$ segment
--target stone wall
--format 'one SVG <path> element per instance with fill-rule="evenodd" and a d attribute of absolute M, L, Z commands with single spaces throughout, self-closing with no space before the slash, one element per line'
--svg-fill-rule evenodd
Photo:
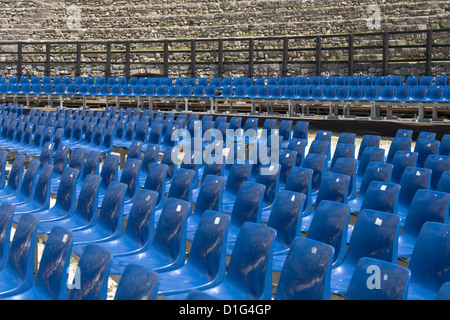
<path fill-rule="evenodd" d="M 248 41 L 238 39 L 248 38 L 308 35 L 334 35 L 338 34 L 450 28 L 449 10 L 450 1 L 395 0 L 343 0 L 338 2 L 327 0 L 259 0 L 241 1 L 219 0 L 178 0 L 174 1 L 162 0 L 96 0 L 40 1 L 36 0 L 14 1 L 0 0 L 0 39 L 6 41 L 21 41 L 38 44 L 24 46 L 23 52 L 27 50 L 44 53 L 40 55 L 24 55 L 22 68 L 24 76 L 43 71 L 43 65 L 34 63 L 45 61 L 45 41 L 136 40 L 161 39 L 178 40 L 185 39 L 236 38 L 236 41 L 224 41 L 224 49 L 239 49 L 248 50 Z M 281 55 L 280 51 L 261 51 L 281 48 L 280 40 L 268 41 L 255 41 L 254 76 L 278 76 L 281 72 Z M 73 74 L 76 66 L 72 63 L 76 46 L 51 46 L 58 54 L 52 54 L 52 74 Z M 177 64 L 170 65 L 169 76 L 188 76 L 191 71 L 189 65 L 189 41 L 171 44 L 171 48 L 188 51 L 170 54 L 169 60 Z M 315 74 L 314 65 L 301 62 L 315 59 L 314 51 L 289 52 L 289 60 L 300 62 L 288 66 L 288 74 Z M 224 75 L 246 75 L 248 54 L 244 52 L 227 52 L 223 61 L 236 63 L 224 65 Z M 347 52 L 340 50 L 322 50 L 323 61 L 334 60 L 338 62 L 324 64 L 324 74 L 347 74 L 346 65 L 338 61 L 346 60 Z M 161 62 L 162 42 L 155 44 L 142 45 L 136 44 L 131 50 L 146 50 L 144 54 L 132 54 L 131 62 L 154 63 Z M 212 77 L 218 74 L 216 52 L 197 53 L 196 75 Z M 82 75 L 104 74 L 105 55 L 82 54 Z M 123 45 L 113 45 L 111 74 L 122 75 L 124 71 L 123 60 Z M 415 59 L 424 57 L 423 48 L 405 48 L 400 50 L 391 50 L 390 55 L 396 59 Z M 405 45 L 424 44 L 425 36 L 412 34 L 395 37 L 389 43 Z M 162 74 L 162 65 L 142 65 L 134 64 L 130 74 Z M 404 73 L 408 70 L 421 73 L 423 66 L 395 63 L 390 66 L 390 72 L 394 74 Z M 355 51 L 355 60 L 379 60 L 382 54 L 380 50 Z M 377 75 L 382 71 L 379 65 L 355 65 L 355 73 L 372 74 Z M 14 54 L 1 54 L 0 64 L 7 73 L 14 71 L 15 66 L 7 63 L 16 59 Z M 346 46 L 346 38 L 323 38 L 322 47 Z M 314 40 L 301 39 L 290 41 L 290 48 L 315 46 Z M 355 38 L 355 46 L 379 45 L 381 37 L 371 40 Z M 434 48 L 433 58 L 447 58 L 450 54 L 449 48 Z M 433 44 L 450 44 L 450 32 L 442 32 Z M 83 50 L 105 52 L 104 44 L 83 44 Z M 217 44 L 197 42 L 197 49 L 217 49 Z M 433 73 L 448 72 L 448 64 L 433 65 Z M 0 44 L 0 52 L 14 52 L 14 46 Z M 258 63 L 267 60 L 276 62 L 269 65 Z"/>

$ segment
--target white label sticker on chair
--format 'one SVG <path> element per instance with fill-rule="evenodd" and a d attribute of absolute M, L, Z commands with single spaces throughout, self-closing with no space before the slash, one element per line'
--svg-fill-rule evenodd
<path fill-rule="evenodd" d="M 291 198 L 292 203 L 295 199 L 295 195 L 294 194 Z"/>
<path fill-rule="evenodd" d="M 385 281 L 388 280 L 388 275 L 386 274 L 385 273 L 384 278 Z"/>
<path fill-rule="evenodd" d="M 417 171 L 416 174 L 416 176 L 421 176 L 421 175 L 420 171 Z"/>
<path fill-rule="evenodd" d="M 376 225 L 381 226 L 382 223 L 382 219 L 376 218 L 375 223 Z"/>
<path fill-rule="evenodd" d="M 409 157 L 411 155 L 408 153 L 404 156 Z"/>
<path fill-rule="evenodd" d="M 289 153 L 284 156 L 287 158 L 289 158 L 290 154 Z"/>
<path fill-rule="evenodd" d="M 387 185 L 382 185 L 380 188 L 381 191 L 385 191 L 387 189 Z"/>
<path fill-rule="evenodd" d="M 274 170 L 274 166 L 272 164 L 269 168 L 269 171 L 273 171 Z"/>
<path fill-rule="evenodd" d="M 180 212 L 181 210 L 181 205 L 178 205 L 176 209 L 176 212 Z"/>
<path fill-rule="evenodd" d="M 215 226 L 216 225 L 219 224 L 220 221 L 220 217 L 216 217 L 214 221 Z"/>
<path fill-rule="evenodd" d="M 311 249 L 311 253 L 316 254 L 317 252 L 317 247 L 312 247 Z"/>
<path fill-rule="evenodd" d="M 66 243 L 68 236 L 69 235 L 65 234 L 62 239 L 62 243 Z"/>

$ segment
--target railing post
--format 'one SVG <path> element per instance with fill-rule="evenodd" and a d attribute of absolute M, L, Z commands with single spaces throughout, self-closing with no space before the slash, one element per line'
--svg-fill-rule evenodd
<path fill-rule="evenodd" d="M 285 77 L 287 76 L 288 62 L 288 43 L 289 45 L 288 39 L 286 36 L 283 40 L 283 53 L 282 64 L 281 73 L 281 77 Z"/>
<path fill-rule="evenodd" d="M 191 39 L 191 55 L 190 60 L 191 58 L 190 65 L 190 76 L 194 78 L 195 78 L 196 74 L 196 41 L 195 39 Z"/>
<path fill-rule="evenodd" d="M 223 54 L 223 39 L 219 39 L 218 42 L 218 65 L 217 76 L 220 78 L 224 77 L 223 76 L 224 69 L 223 68 L 223 63 L 224 59 Z"/>
<path fill-rule="evenodd" d="M 78 77 L 81 75 L 81 44 L 82 43 L 78 42 L 76 44 L 77 49 L 76 58 L 76 63 L 75 76 Z"/>
<path fill-rule="evenodd" d="M 249 40 L 249 48 L 248 67 L 248 76 L 249 78 L 253 78 L 254 68 L 254 39 L 252 38 L 250 39 Z"/>
<path fill-rule="evenodd" d="M 352 76 L 354 71 L 354 35 L 352 34 L 349 35 L 348 44 L 348 76 Z"/>
<path fill-rule="evenodd" d="M 383 58 L 382 73 L 383 76 L 387 76 L 389 71 L 388 72 L 389 62 L 389 32 L 385 32 L 384 34 L 383 32 L 383 49 L 382 54 Z"/>
<path fill-rule="evenodd" d="M 51 47 L 50 43 L 47 43 L 45 44 L 46 48 L 46 57 L 44 73 L 45 76 L 50 76 L 51 71 L 50 62 L 51 58 L 50 53 Z"/>
<path fill-rule="evenodd" d="M 130 41 L 127 41 L 126 44 L 125 62 L 125 77 L 128 79 L 130 76 Z"/>
<path fill-rule="evenodd" d="M 110 77 L 111 75 L 111 42 L 107 42 L 106 45 L 106 60 L 105 71 L 105 75 L 106 77 Z"/>
<path fill-rule="evenodd" d="M 316 58 L 315 56 L 316 62 L 316 76 L 320 76 L 322 72 L 322 59 L 321 61 L 322 53 L 321 49 L 322 50 L 321 38 L 322 37 L 318 36 L 316 38 Z"/>
<path fill-rule="evenodd" d="M 168 40 L 164 40 L 163 47 L 163 75 L 164 77 L 168 77 L 169 72 L 168 49 Z"/>
<path fill-rule="evenodd" d="M 426 45 L 426 58 L 425 75 L 427 76 L 431 76 L 432 74 L 432 42 L 433 44 L 432 30 L 427 30 Z"/>
<path fill-rule="evenodd" d="M 22 43 L 18 42 L 20 43 L 17 43 L 17 76 L 19 80 L 22 75 L 22 63 L 23 59 L 22 48 Z"/>

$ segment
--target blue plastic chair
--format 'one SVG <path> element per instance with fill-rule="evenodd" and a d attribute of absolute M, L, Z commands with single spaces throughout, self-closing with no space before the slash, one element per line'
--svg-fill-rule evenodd
<path fill-rule="evenodd" d="M 158 289 L 158 295 L 172 295 L 186 293 L 192 290 L 206 289 L 214 286 L 223 281 L 226 271 L 226 236 L 230 220 L 230 216 L 213 210 L 206 210 L 199 220 L 198 228 L 195 233 L 187 262 L 179 268 L 171 271 L 163 272 L 158 273 L 160 282 Z"/>
<path fill-rule="evenodd" d="M 378 148 L 380 147 L 380 143 L 381 137 L 378 135 L 373 135 L 367 134 L 363 136 L 363 137 L 360 144 L 357 156 L 357 159 L 360 161 L 363 155 L 365 148 L 369 147 L 374 148 Z"/>
<path fill-rule="evenodd" d="M 357 218 L 345 256 L 341 264 L 331 271 L 331 278 L 330 291 L 334 294 L 345 294 L 357 264 L 361 258 L 366 257 L 378 259 L 393 263 L 397 263 L 397 240 L 399 233 L 400 225 L 398 216 L 391 214 L 374 210 L 362 210 Z"/>
<path fill-rule="evenodd" d="M 197 229 L 200 222 L 202 216 L 207 210 L 220 211 L 222 206 L 222 196 L 225 184 L 225 177 L 209 174 L 207 174 L 203 179 L 201 184 L 199 188 L 198 196 L 195 203 L 195 207 L 192 214 L 188 217 L 187 222 L 186 240 L 193 241 L 195 232 Z"/>
<path fill-rule="evenodd" d="M 229 213 L 233 210 L 233 206 L 236 199 L 238 193 L 242 184 L 249 179 L 252 167 L 252 164 L 245 163 L 247 164 L 232 164 L 226 181 L 225 188 L 223 195 L 223 200 L 222 211 L 225 213 Z"/>
<path fill-rule="evenodd" d="M 304 205 L 306 196 L 300 193 L 284 190 L 278 193 L 275 199 L 270 215 L 268 219 L 267 226 L 271 227 L 277 231 L 277 235 L 273 245 L 274 245 L 273 254 L 273 271 L 277 272 L 281 271 L 284 262 L 292 244 L 295 238 L 301 236 L 301 222 L 302 218 L 301 214 L 301 210 Z"/>
<path fill-rule="evenodd" d="M 304 205 L 301 210 L 301 215 L 305 216 L 309 215 L 312 211 L 312 184 L 313 170 L 306 168 L 294 167 L 290 172 L 286 181 L 284 190 L 286 190 L 304 194 L 306 196 Z"/>
<path fill-rule="evenodd" d="M 35 253 L 35 246 L 37 225 L 39 220 L 38 218 L 28 214 L 21 215 L 21 217 L 17 225 L 11 245 L 6 265 L 0 272 L 0 299 L 19 294 L 26 291 L 32 287 L 34 279 Z"/>
<path fill-rule="evenodd" d="M 334 248 L 327 244 L 310 239 L 298 237 L 294 240 L 290 249 L 281 273 L 276 293 L 274 299 L 277 300 L 329 300 L 330 296 L 329 287 L 330 289 L 331 264 L 334 253 Z"/>
<path fill-rule="evenodd" d="M 302 163 L 302 168 L 307 168 L 313 170 L 312 182 L 311 183 L 313 193 L 317 193 L 320 188 L 323 174 L 327 172 L 328 168 L 327 163 L 327 156 L 322 154 L 318 154 L 308 153 L 305 157 Z"/>
<path fill-rule="evenodd" d="M 398 208 L 397 213 L 400 217 L 402 226 L 410 208 L 411 203 L 417 191 L 421 189 L 430 189 L 431 173 L 432 173 L 430 169 L 413 167 L 409 167 L 404 170 L 402 177 L 400 181 L 400 187 L 398 203 Z"/>
<path fill-rule="evenodd" d="M 152 244 L 145 250 L 135 254 L 117 255 L 113 257 L 111 270 L 111 274 L 121 274 L 126 266 L 131 263 L 136 264 L 157 272 L 167 271 L 179 268 L 185 263 L 186 244 L 185 235 L 186 219 L 191 208 L 189 203 L 183 200 L 172 198 L 168 198 L 161 214 L 156 230 Z"/>
<path fill-rule="evenodd" d="M 68 300 L 106 300 L 107 295 L 107 291 L 109 271 L 111 264 L 111 253 L 97 245 L 93 244 L 88 244 L 80 257 L 77 267 L 77 270 L 74 277 L 74 282 L 70 285 L 71 289 L 69 293 Z"/>
<path fill-rule="evenodd" d="M 204 294 L 208 295 L 220 300 L 270 300 L 272 296 L 272 274 L 271 270 L 273 245 L 272 245 L 276 235 L 276 231 L 270 227 L 264 226 L 258 223 L 245 222 L 240 230 L 234 249 L 230 258 L 226 276 L 224 280 L 217 285 L 209 289 L 199 290 Z M 179 294 L 166 297 L 166 299 L 176 300 L 185 299 L 188 294 Z"/>
<path fill-rule="evenodd" d="M 11 296 L 6 299 L 15 300 L 65 300 L 68 296 L 67 280 L 68 276 L 68 269 L 70 261 L 70 257 L 73 241 L 73 235 L 71 231 L 57 227 L 56 226 L 50 233 L 46 241 L 42 255 L 34 284 L 30 289 L 17 295 Z"/>
<path fill-rule="evenodd" d="M 165 202 L 166 198 L 166 182 L 167 178 L 168 166 L 167 165 L 155 162 L 150 167 L 146 178 L 143 187 L 145 189 L 154 191 L 158 193 L 158 197 L 156 207 L 157 211 L 158 210 L 164 207 Z"/>
<path fill-rule="evenodd" d="M 279 181 L 280 177 L 281 165 L 279 164 L 263 164 L 255 178 L 254 182 L 265 186 L 265 190 L 263 198 L 262 217 L 261 217 L 263 222 L 267 222 L 270 212 L 272 208 L 275 197 L 279 188 Z"/>
<path fill-rule="evenodd" d="M 448 234 L 450 231 L 450 225 L 436 222 L 426 222 L 421 229 L 416 241 L 408 266 L 411 272 L 411 277 L 408 289 L 408 300 L 432 300 L 436 299 L 438 293 L 443 283 L 449 282 L 450 279 L 448 271 L 450 263 L 450 255 Z"/>
<path fill-rule="evenodd" d="M 338 158 L 349 158 L 354 159 L 355 157 L 355 145 L 353 144 L 341 143 L 337 143 L 335 149 L 335 151 L 331 160 L 329 163 L 329 168 L 333 167 L 335 163 Z"/>
<path fill-rule="evenodd" d="M 328 172 L 323 175 L 322 185 L 317 194 L 317 197 L 314 205 L 319 206 L 322 201 L 327 200 L 345 204 L 347 204 L 348 200 L 348 192 L 350 177 L 346 175 Z M 309 215 L 303 217 L 301 227 L 302 231 L 307 231 L 314 216 L 316 212 L 312 211 Z"/>
<path fill-rule="evenodd" d="M 367 188 L 366 193 L 361 205 L 360 212 L 364 209 L 369 209 L 376 210 L 389 213 L 396 215 L 398 208 L 398 201 L 399 195 L 400 185 L 388 182 L 376 181 L 372 181 Z"/>
<path fill-rule="evenodd" d="M 385 151 L 383 148 L 367 147 L 366 147 L 361 156 L 358 163 L 356 175 L 356 187 L 357 191 L 359 191 L 364 174 L 367 167 L 370 162 L 375 162 L 382 163 L 384 158 Z"/>
<path fill-rule="evenodd" d="M 244 223 L 248 221 L 258 223 L 262 223 L 262 210 L 265 190 L 265 186 L 256 182 L 244 181 L 240 187 L 235 200 L 231 214 L 231 219 L 227 239 L 227 255 L 230 255 L 235 244 L 238 233 Z"/>
<path fill-rule="evenodd" d="M 315 138 L 314 140 L 324 141 L 328 142 L 328 146 L 326 154 L 327 158 L 327 160 L 330 160 L 331 158 L 331 144 L 332 132 L 327 130 L 318 130 L 315 136 Z"/>
<path fill-rule="evenodd" d="M 127 185 L 117 181 L 113 181 L 108 187 L 105 194 L 105 202 L 101 207 L 96 223 L 88 228 L 78 229 L 73 229 L 74 235 L 74 252 L 76 252 L 78 246 L 82 246 L 91 243 L 114 240 L 122 235 L 123 231 L 123 206 Z"/>
<path fill-rule="evenodd" d="M 97 151 L 88 151 L 86 157 L 84 164 L 83 169 L 80 174 L 80 176 L 77 183 L 77 197 L 79 196 L 80 192 L 82 186 L 84 181 L 88 174 L 92 174 L 99 175 L 99 169 L 100 163 L 101 153 Z"/>
<path fill-rule="evenodd" d="M 313 217 L 306 237 L 318 241 L 331 245 L 334 249 L 334 255 L 332 261 L 332 267 L 334 268 L 340 265 L 342 262 L 346 253 L 348 224 L 351 214 L 351 208 L 345 204 L 327 200 L 324 200 L 315 208 Z"/>
<path fill-rule="evenodd" d="M 392 169 L 391 182 L 396 183 L 400 183 L 400 180 L 405 168 L 410 167 L 416 167 L 417 155 L 418 154 L 414 152 L 402 151 L 397 151 L 392 159 L 391 163 L 393 167 Z"/>
<path fill-rule="evenodd" d="M 427 158 L 424 164 L 424 168 L 430 169 L 432 172 L 431 174 L 430 187 L 432 190 L 436 190 L 441 177 L 443 173 L 450 170 L 450 156 L 443 156 L 434 154 L 430 154 Z"/>
<path fill-rule="evenodd" d="M 295 167 L 297 160 L 297 152 L 293 150 L 281 150 L 279 154 L 279 158 L 278 160 L 280 165 L 279 184 L 279 189 L 283 189 L 286 183 L 289 174 L 291 170 Z"/>
<path fill-rule="evenodd" d="M 292 137 L 292 129 L 293 121 L 284 119 L 285 120 L 281 120 L 278 129 L 278 136 L 279 134 L 282 138 L 282 142 L 281 147 L 283 149 L 287 148 L 287 146 L 289 143 Z"/>
<path fill-rule="evenodd" d="M 77 199 L 76 207 L 72 215 L 65 216 L 64 218 L 39 223 L 39 232 L 43 234 L 50 232 L 52 228 L 58 226 L 73 231 L 92 227 L 97 222 L 98 216 L 98 206 L 97 204 L 101 177 L 97 175 L 87 174 L 80 193 Z"/>
<path fill-rule="evenodd" d="M 397 151 L 405 151 L 410 152 L 411 150 L 412 143 L 412 139 L 408 138 L 394 138 L 391 142 L 385 161 L 385 162 L 390 163 L 392 163 L 393 158 L 395 155 Z"/>
<path fill-rule="evenodd" d="M 102 177 L 102 181 L 100 187 L 100 189 L 98 205 L 101 206 L 107 189 L 110 183 L 114 181 L 118 181 L 118 169 L 120 158 L 120 156 L 115 154 L 108 154 L 104 159 L 100 175 Z"/>
<path fill-rule="evenodd" d="M 332 172 L 347 175 L 350 177 L 348 195 L 348 201 L 355 199 L 357 195 L 356 188 L 356 176 L 357 160 L 353 158 L 337 158 L 335 162 L 328 172 Z"/>
<path fill-rule="evenodd" d="M 142 189 L 137 194 L 127 218 L 127 223 L 123 234 L 112 240 L 97 242 L 97 244 L 111 252 L 112 256 L 130 254 L 135 254 L 146 249 L 153 242 L 154 224 L 154 210 L 158 194 L 155 192 L 150 190 Z M 83 246 L 77 246 L 73 249 L 75 254 L 80 255 Z"/>
<path fill-rule="evenodd" d="M 364 257 L 359 260 L 356 266 L 345 295 L 345 300 L 406 300 L 411 273 L 410 270 L 397 264 L 377 259 Z"/>
<path fill-rule="evenodd" d="M 352 212 L 357 213 L 360 209 L 365 197 L 367 189 L 369 185 L 372 181 L 390 182 L 392 173 L 393 166 L 391 164 L 375 162 L 369 162 L 364 173 L 359 190 L 357 197 L 347 203 L 352 207 Z"/>
<path fill-rule="evenodd" d="M 114 296 L 114 300 L 156 300 L 159 284 L 159 277 L 157 273 L 140 266 L 129 264 L 124 270 L 119 282 Z"/>
<path fill-rule="evenodd" d="M 0 204 L 0 272 L 4 268 L 7 262 L 10 249 L 10 237 L 12 224 L 13 220 L 13 216 L 15 208 L 12 204 Z"/>
<path fill-rule="evenodd" d="M 399 236 L 398 243 L 398 253 L 399 257 L 411 257 L 418 235 L 425 222 L 431 221 L 448 224 L 450 217 L 449 218 L 450 202 L 450 194 L 426 189 L 419 189 L 415 194 L 413 198 L 403 226 L 402 232 Z"/>
<path fill-rule="evenodd" d="M 416 143 L 413 151 L 418 153 L 417 163 L 417 167 L 424 167 L 426 161 L 429 155 L 437 154 L 439 149 L 440 141 L 438 140 L 424 139 L 423 139 L 416 141 Z"/>

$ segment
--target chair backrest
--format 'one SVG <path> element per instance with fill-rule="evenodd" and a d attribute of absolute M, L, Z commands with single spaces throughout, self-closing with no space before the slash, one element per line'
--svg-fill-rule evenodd
<path fill-rule="evenodd" d="M 231 215 L 231 223 L 236 226 L 242 226 L 243 223 L 249 221 L 253 222 L 260 223 L 262 219 L 262 210 L 264 197 L 265 187 L 264 185 L 257 183 L 248 181 L 244 181 L 241 186 L 236 196 Z"/>
<path fill-rule="evenodd" d="M 120 158 L 120 156 L 115 154 L 108 154 L 105 158 L 100 175 L 102 178 L 101 186 L 106 189 L 111 182 L 116 181 L 117 181 L 118 175 L 118 169 Z"/>
<path fill-rule="evenodd" d="M 33 283 L 35 260 L 34 262 L 36 236 L 37 232 L 37 227 L 39 220 L 39 218 L 31 214 L 26 213 L 21 216 L 16 228 L 12 241 L 8 258 L 5 268 L 9 269 L 12 273 L 17 275 L 21 282 L 20 285 L 31 287 Z"/>
<path fill-rule="evenodd" d="M 346 204 L 348 201 L 348 194 L 350 178 L 348 175 L 346 175 L 330 172 L 328 172 L 323 175 L 322 184 L 317 194 L 315 205 L 319 205 L 323 200 L 328 200 L 340 203 Z"/>
<path fill-rule="evenodd" d="M 247 164 L 233 164 L 230 169 L 226 183 L 225 188 L 226 191 L 236 195 L 240 189 L 241 186 L 244 181 L 248 180 L 251 170 L 252 166 L 251 165 L 246 163 Z"/>
<path fill-rule="evenodd" d="M 279 163 L 281 167 L 280 168 L 279 179 L 280 185 L 284 186 L 287 180 L 289 174 L 291 170 L 295 167 L 297 159 L 297 152 L 293 150 L 281 150 L 279 154 Z"/>
<path fill-rule="evenodd" d="M 255 179 L 255 182 L 261 184 L 265 186 L 264 198 L 263 201 L 265 206 L 270 206 L 273 202 L 278 191 L 279 180 L 280 176 L 281 166 L 280 164 L 266 164 L 268 165 L 263 164 L 260 169 Z"/>
<path fill-rule="evenodd" d="M 167 165 L 155 162 L 149 167 L 146 179 L 144 183 L 144 189 L 152 190 L 158 193 L 158 198 L 157 202 L 159 204 L 165 204 L 165 198 L 166 194 L 165 189 L 167 177 L 168 167 Z"/>
<path fill-rule="evenodd" d="M 308 168 L 313 170 L 312 182 L 311 183 L 313 191 L 318 191 L 321 185 L 322 178 L 323 174 L 327 171 L 327 156 L 322 154 L 318 154 L 308 153 L 304 159 L 302 164 L 302 168 Z"/>
<path fill-rule="evenodd" d="M 418 189 L 411 202 L 405 222 L 403 227 L 402 234 L 408 235 L 412 238 L 417 238 L 421 229 L 426 222 L 430 221 L 442 223 L 449 223 L 450 219 L 449 213 L 450 207 L 450 194 L 448 193 L 425 189 Z"/>
<path fill-rule="evenodd" d="M 173 176 L 170 187 L 168 193 L 168 197 L 173 198 L 184 200 L 190 202 L 192 199 L 192 194 L 193 184 L 195 173 L 193 170 L 180 168 L 176 170 Z"/>
<path fill-rule="evenodd" d="M 157 225 L 153 243 L 152 242 L 152 247 L 164 254 L 174 263 L 181 258 L 184 264 L 185 258 L 185 250 L 186 220 L 189 213 L 192 210 L 189 202 L 183 200 L 172 198 L 168 198 L 162 211 Z"/>
<path fill-rule="evenodd" d="M 275 297 L 276 300 L 328 300 L 330 296 L 329 290 L 331 270 L 331 265 L 334 253 L 334 248 L 327 244 L 310 239 L 300 237 L 295 239 L 291 247 L 287 256 L 281 272 Z"/>
<path fill-rule="evenodd" d="M 393 157 L 391 162 L 392 166 L 393 164 L 391 177 L 391 182 L 398 183 L 400 183 L 400 180 L 405 168 L 410 167 L 414 167 L 416 166 L 417 156 L 418 154 L 414 152 L 406 151 L 397 151 Z"/>
<path fill-rule="evenodd" d="M 412 138 L 403 138 L 395 137 L 391 142 L 387 156 L 386 161 L 388 163 L 392 163 L 394 157 L 397 151 L 411 151 L 412 142 Z"/>
<path fill-rule="evenodd" d="M 450 240 L 448 236 L 450 229 L 450 225 L 436 222 L 426 222 L 421 229 L 416 241 L 409 264 L 409 268 L 411 272 L 411 282 L 419 285 L 429 293 L 437 294 L 442 284 L 450 281 L 449 271 L 450 261 Z"/>
<path fill-rule="evenodd" d="M 431 169 L 413 167 L 405 168 L 400 181 L 399 201 L 399 205 L 403 205 L 408 209 L 414 196 L 416 192 L 420 189 L 429 189 L 430 185 L 431 177 Z"/>
<path fill-rule="evenodd" d="M 127 221 L 127 223 L 124 235 L 131 239 L 141 247 L 152 244 L 154 231 L 154 216 L 156 201 L 157 203 L 158 193 L 150 190 L 142 189 L 137 192 L 137 193 L 132 205 Z"/>
<path fill-rule="evenodd" d="M 443 155 L 450 155 L 450 134 L 444 134 L 441 139 L 441 142 L 439 147 L 438 154 Z"/>
<path fill-rule="evenodd" d="M 306 214 L 310 212 L 312 208 L 312 202 L 311 197 L 313 192 L 312 189 L 312 185 L 313 169 L 297 167 L 294 167 L 290 172 L 286 181 L 285 190 L 287 190 L 299 193 L 305 194 L 306 198 L 304 207 L 302 210 L 302 214 Z"/>
<path fill-rule="evenodd" d="M 335 151 L 333 155 L 330 167 L 333 167 L 335 163 L 338 158 L 355 158 L 355 145 L 353 144 L 341 143 L 337 143 L 336 146 Z"/>
<path fill-rule="evenodd" d="M 346 255 L 343 261 L 356 265 L 362 257 L 370 257 L 393 263 L 397 263 L 397 241 L 400 225 L 400 219 L 397 215 L 379 211 L 366 209 L 361 211 L 355 223 L 348 246 Z"/>
<path fill-rule="evenodd" d="M 10 237 L 14 211 L 15 210 L 15 206 L 11 204 L 5 203 L 0 204 L 0 271 L 4 268 L 6 264 L 10 250 Z"/>
<path fill-rule="evenodd" d="M 201 215 L 208 210 L 213 210 L 218 211 L 221 209 L 222 201 L 222 193 L 224 189 L 226 179 L 224 177 L 215 175 L 208 175 L 203 178 L 201 183 L 200 188 L 194 210 L 194 214 Z"/>
<path fill-rule="evenodd" d="M 105 230 L 110 233 L 110 235 L 123 233 L 123 212 L 124 202 L 126 195 L 127 185 L 118 181 L 112 181 L 107 187 L 98 217 L 97 225 Z"/>
<path fill-rule="evenodd" d="M 81 180 L 84 180 L 87 175 L 90 174 L 99 174 L 99 170 L 100 162 L 101 152 L 97 151 L 89 151 L 87 154 L 83 169 L 81 176 Z"/>
<path fill-rule="evenodd" d="M 393 263 L 373 258 L 363 257 L 358 262 L 354 270 L 345 295 L 345 300 L 405 300 L 407 297 L 408 287 L 411 275 L 409 268 Z"/>
<path fill-rule="evenodd" d="M 149 170 L 150 166 L 154 163 L 158 161 L 159 149 L 159 145 L 150 143 L 146 145 L 147 148 L 144 154 L 142 161 L 141 168 L 141 172 L 146 173 L 146 175 Z"/>
<path fill-rule="evenodd" d="M 367 147 L 366 147 L 363 152 L 361 156 L 361 158 L 359 158 L 359 162 L 357 170 L 357 174 L 359 177 L 363 177 L 365 171 L 367 166 L 370 162 L 383 162 L 384 155 L 385 151 L 383 148 Z"/>
<path fill-rule="evenodd" d="M 126 160 L 122 173 L 120 177 L 120 182 L 127 184 L 126 200 L 132 199 L 139 189 L 139 185 L 140 169 L 142 161 L 138 159 L 131 158 Z"/>
<path fill-rule="evenodd" d="M 215 210 L 206 210 L 201 217 L 193 239 L 191 248 L 187 263 L 197 270 L 200 273 L 207 274 L 210 279 L 214 279 L 218 276 L 225 276 L 226 264 L 226 246 L 228 227 L 229 229 L 230 216 Z"/>
<path fill-rule="evenodd" d="M 39 160 L 34 159 L 30 161 L 24 174 L 19 192 L 29 200 L 33 195 L 33 193 L 36 187 L 36 184 L 38 175 L 37 175 L 39 168 L 40 164 Z"/>
<path fill-rule="evenodd" d="M 35 281 L 34 286 L 40 290 L 43 295 L 52 300 L 66 300 L 68 295 L 67 284 L 68 270 L 73 242 L 73 233 L 69 230 L 56 226 L 51 231 L 45 244 Z"/>
<path fill-rule="evenodd" d="M 322 200 L 319 205 L 315 207 L 314 214 L 306 237 L 318 241 L 331 245 L 334 248 L 335 252 L 333 259 L 333 267 L 338 266 L 343 260 L 346 252 L 348 224 L 351 213 L 351 207 L 345 204 L 327 200 Z"/>
<path fill-rule="evenodd" d="M 381 137 L 377 135 L 371 135 L 367 134 L 369 135 L 364 135 L 361 141 L 358 152 L 357 159 L 360 160 L 366 147 L 379 148 L 380 144 Z"/>
<path fill-rule="evenodd" d="M 424 167 L 426 161 L 429 155 L 437 154 L 439 149 L 440 141 L 438 140 L 426 139 L 417 140 L 415 146 L 413 151 L 418 153 L 417 163 L 417 167 Z"/>
<path fill-rule="evenodd" d="M 364 196 L 361 206 L 361 211 L 364 209 L 369 209 L 376 210 L 393 214 L 396 214 L 398 209 L 398 202 L 400 187 L 400 185 L 388 182 L 376 181 L 372 181 L 369 185 Z"/>
<path fill-rule="evenodd" d="M 76 215 L 88 225 L 90 223 L 95 224 L 98 218 L 98 198 L 100 190 L 101 176 L 94 174 L 88 174 L 85 178 L 78 197 L 77 206 L 74 214 Z"/>
<path fill-rule="evenodd" d="M 337 158 L 334 164 L 330 169 L 330 172 L 347 175 L 351 178 L 350 179 L 348 189 L 348 196 L 350 200 L 356 197 L 356 176 L 357 160 L 353 158 Z"/>
<path fill-rule="evenodd" d="M 252 298 L 257 299 L 270 299 L 272 295 L 272 274 L 271 270 L 273 246 L 273 242 L 277 233 L 274 229 L 257 223 L 250 222 L 246 222 L 241 227 L 234 246 L 230 259 L 227 273 L 226 280 L 234 284 L 239 285 L 239 289 Z M 249 273 L 253 276 L 248 277 Z"/>
<path fill-rule="evenodd" d="M 302 221 L 301 212 L 305 203 L 306 197 L 304 194 L 286 190 L 282 190 L 277 193 L 267 222 L 267 226 L 271 227 L 277 231 L 276 239 L 275 243 L 276 243 L 275 251 L 279 251 L 290 248 L 291 245 L 295 238 L 301 235 L 300 233 L 301 219 Z"/>
<path fill-rule="evenodd" d="M 392 170 L 393 166 L 390 164 L 378 162 L 368 162 L 366 169 L 362 178 L 361 183 L 359 190 L 359 195 L 365 195 L 367 188 L 372 181 L 390 182 L 391 178 Z"/>
<path fill-rule="evenodd" d="M 114 296 L 114 300 L 155 300 L 157 295 L 158 281 L 158 274 L 141 266 L 133 264 L 128 264 L 125 268 L 119 282 Z"/>
<path fill-rule="evenodd" d="M 79 173 L 79 170 L 67 166 L 64 170 L 61 176 L 60 182 L 58 188 L 55 206 L 67 212 L 72 208 L 75 208 L 76 202 L 76 185 Z"/>
<path fill-rule="evenodd" d="M 427 158 L 424 164 L 424 168 L 430 169 L 432 171 L 431 175 L 430 186 L 431 189 L 436 190 L 440 179 L 443 173 L 450 170 L 450 156 L 439 155 L 435 154 L 430 154 Z"/>
<path fill-rule="evenodd" d="M 86 245 L 79 260 L 77 270 L 78 274 L 75 272 L 74 281 L 79 281 L 79 283 L 74 283 L 68 297 L 69 300 L 106 300 L 108 279 L 112 256 L 110 252 L 98 245 L 90 243 Z"/>
<path fill-rule="evenodd" d="M 69 152 L 70 150 L 69 146 L 65 144 L 60 144 L 58 148 L 56 150 L 54 154 L 53 159 L 54 170 L 56 174 L 61 175 L 64 169 L 67 165 Z"/>

